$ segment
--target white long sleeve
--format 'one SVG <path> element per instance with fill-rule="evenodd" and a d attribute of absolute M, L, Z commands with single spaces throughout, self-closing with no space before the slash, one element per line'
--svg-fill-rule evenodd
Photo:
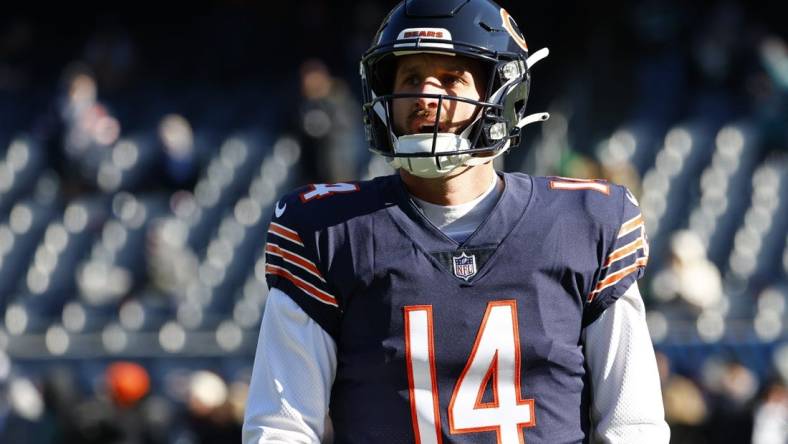
<path fill-rule="evenodd" d="M 586 361 L 590 372 L 592 393 L 591 418 L 594 425 L 593 439 L 598 443 L 613 444 L 636 442 L 640 444 L 668 444 L 671 432 L 664 418 L 664 411 L 655 357 L 645 318 L 645 306 L 635 282 L 614 305 L 610 307 L 584 331 Z"/>
<path fill-rule="evenodd" d="M 243 443 L 319 443 L 324 439 L 330 394 L 336 371 L 336 345 L 333 339 L 288 296 L 274 287 L 269 293 L 259 335 L 243 426 Z"/>

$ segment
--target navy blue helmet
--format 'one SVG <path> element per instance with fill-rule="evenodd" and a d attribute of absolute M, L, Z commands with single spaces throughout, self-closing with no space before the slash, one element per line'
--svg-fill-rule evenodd
<path fill-rule="evenodd" d="M 447 174 L 459 166 L 485 163 L 519 143 L 522 129 L 526 124 L 547 119 L 546 112 L 526 117 L 525 111 L 530 85 L 530 65 L 547 55 L 547 50 L 538 51 L 530 57 L 526 41 L 516 22 L 504 8 L 489 0 L 406 0 L 397 5 L 385 18 L 376 35 L 372 46 L 361 58 L 361 74 L 364 97 L 364 122 L 370 150 L 386 157 L 394 166 L 408 169 L 411 173 L 425 177 L 437 177 Z M 432 53 L 467 57 L 480 61 L 487 71 L 485 95 L 478 100 L 446 95 L 424 94 L 392 94 L 397 56 L 415 53 Z M 392 99 L 420 97 L 431 97 L 440 101 L 455 100 L 476 105 L 476 114 L 472 122 L 458 134 L 441 133 L 437 124 L 432 134 L 402 135 L 395 132 L 391 117 Z"/>

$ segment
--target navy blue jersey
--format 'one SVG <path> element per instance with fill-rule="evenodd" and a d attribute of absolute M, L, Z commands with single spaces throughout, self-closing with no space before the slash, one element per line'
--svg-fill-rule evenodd
<path fill-rule="evenodd" d="M 625 188 L 603 182 L 502 173 L 506 186 L 492 213 L 464 243 L 456 243 L 428 221 L 412 201 L 398 176 L 381 177 L 368 182 L 308 186 L 281 198 L 268 232 L 266 272 L 269 286 L 281 289 L 333 337 L 338 349 L 337 370 L 331 396 L 330 410 L 337 443 L 473 443 L 526 442 L 530 444 L 587 442 L 589 434 L 589 393 L 581 336 L 584 327 L 592 322 L 642 274 L 648 251 L 641 215 L 635 200 Z"/>

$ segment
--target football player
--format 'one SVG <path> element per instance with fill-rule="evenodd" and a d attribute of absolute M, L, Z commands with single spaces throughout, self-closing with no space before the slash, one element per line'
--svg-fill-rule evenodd
<path fill-rule="evenodd" d="M 648 247 L 638 203 L 625 188 L 604 182 L 495 172 L 491 160 L 519 143 L 524 125 L 547 119 L 546 113 L 525 115 L 532 66 L 547 53 L 545 49 L 531 53 L 513 17 L 490 0 L 408 0 L 396 6 L 385 19 L 361 63 L 366 131 L 371 150 L 385 157 L 399 172 L 366 182 L 309 185 L 283 197 L 277 202 L 265 245 L 269 293 L 262 322 L 244 425 L 244 442 L 322 442 L 333 438 L 336 443 L 584 443 L 593 440 L 610 443 L 667 443 L 669 439 L 653 350 L 636 281 L 647 263 Z"/>

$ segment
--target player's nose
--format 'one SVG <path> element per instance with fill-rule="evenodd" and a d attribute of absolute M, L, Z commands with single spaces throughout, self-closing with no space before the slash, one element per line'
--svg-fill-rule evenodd
<path fill-rule="evenodd" d="M 418 89 L 418 93 L 423 94 L 437 95 L 446 94 L 446 90 L 443 87 L 438 79 L 434 77 L 426 77 L 421 83 Z M 420 97 L 417 99 L 422 108 L 425 108 L 437 107 L 439 99 L 436 97 Z"/>

